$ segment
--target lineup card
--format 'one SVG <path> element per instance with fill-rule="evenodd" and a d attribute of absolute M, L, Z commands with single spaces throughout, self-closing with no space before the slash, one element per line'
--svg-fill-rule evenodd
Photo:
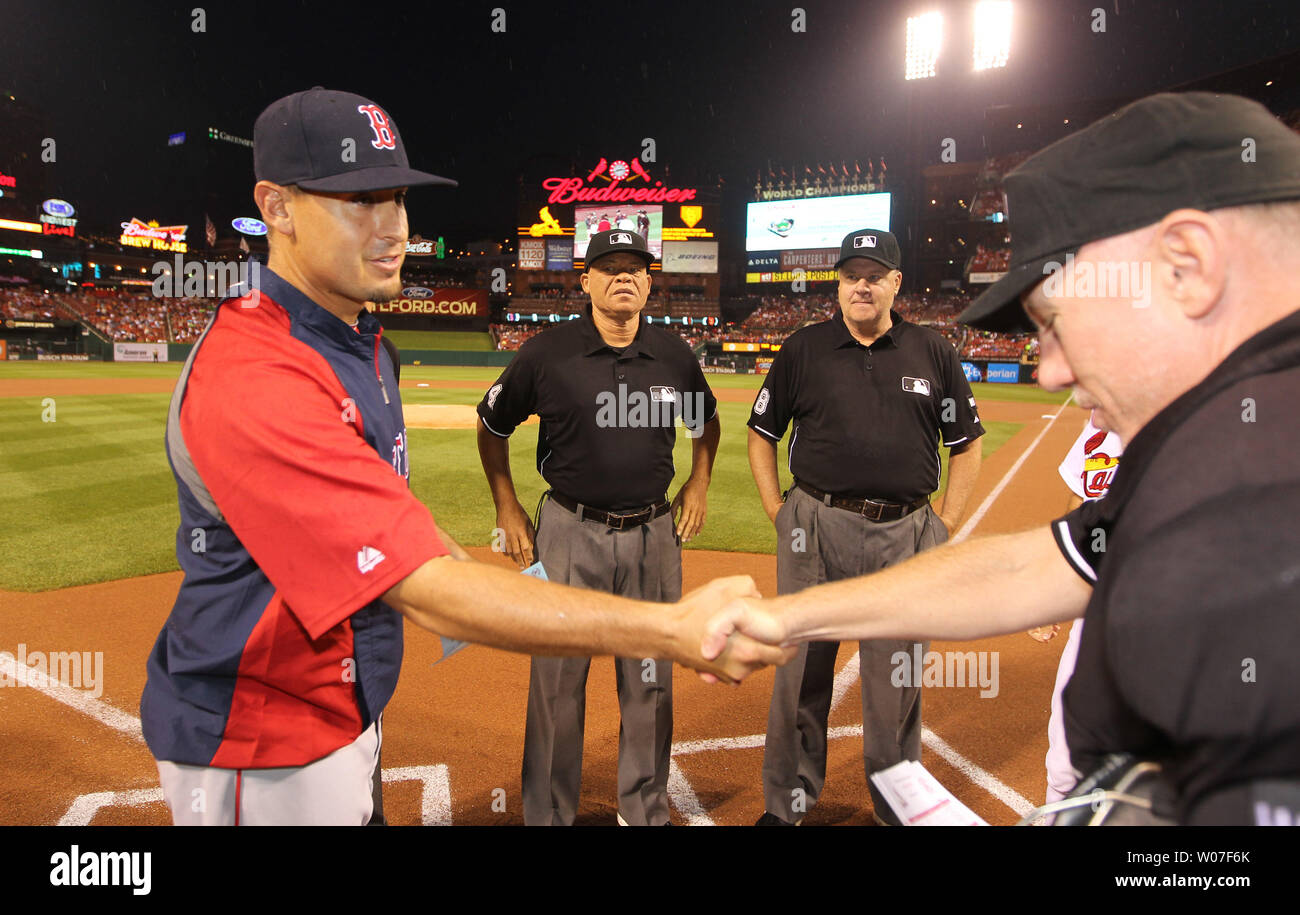
<path fill-rule="evenodd" d="M 871 779 L 901 823 L 908 826 L 985 826 L 989 825 L 958 800 L 917 761 L 903 761 L 889 768 L 872 774 Z"/>
<path fill-rule="evenodd" d="M 443 652 L 441 657 L 432 664 L 437 664 L 469 645 L 469 642 L 449 638 L 444 636 L 440 636 Z M 549 579 L 540 561 L 521 571 L 521 574 L 528 575 L 545 581 Z"/>

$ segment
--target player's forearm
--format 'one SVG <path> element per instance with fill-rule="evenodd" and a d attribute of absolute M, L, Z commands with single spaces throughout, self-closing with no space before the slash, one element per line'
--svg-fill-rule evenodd
<path fill-rule="evenodd" d="M 496 435 L 487 430 L 480 417 L 477 429 L 477 442 L 481 463 L 484 470 L 495 506 L 498 510 L 517 503 L 518 499 L 511 473 L 509 459 L 509 440 Z"/>
<path fill-rule="evenodd" d="M 671 607 L 548 583 L 482 563 L 465 563 L 431 559 L 384 595 L 384 601 L 419 625 L 443 636 L 519 652 L 553 656 L 617 655 L 627 657 L 677 656 L 681 647 L 674 644 L 674 615 Z"/>
<path fill-rule="evenodd" d="M 965 640 L 1013 632 L 1081 616 L 1092 590 L 1061 557 L 1050 529 L 1045 526 L 1028 531 L 979 539 L 926 551 L 907 561 L 875 574 L 816 587 L 774 599 L 772 606 L 785 622 L 787 641 L 883 639 L 928 639 Z"/>
<path fill-rule="evenodd" d="M 982 438 L 978 438 L 961 451 L 951 451 L 949 457 L 947 486 L 940 511 L 941 515 L 954 525 L 960 521 L 964 515 L 977 478 L 982 459 Z"/>
<path fill-rule="evenodd" d="M 711 480 L 712 469 L 720 441 L 720 419 L 715 415 L 703 428 L 701 436 L 692 440 L 692 462 L 691 479 L 707 483 Z"/>
<path fill-rule="evenodd" d="M 748 427 L 748 457 L 751 470 L 762 502 L 765 508 L 774 503 L 779 503 L 781 499 L 777 460 L 776 443 Z"/>

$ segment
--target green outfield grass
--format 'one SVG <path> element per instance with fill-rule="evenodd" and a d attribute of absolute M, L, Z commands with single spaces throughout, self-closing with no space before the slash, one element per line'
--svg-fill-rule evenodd
<path fill-rule="evenodd" d="M 58 396 L 53 422 L 43 422 L 41 398 L 0 398 L 0 590 L 35 591 L 175 570 L 176 488 L 162 447 L 168 394 Z M 410 434 L 412 489 L 453 537 L 471 546 L 489 545 L 496 519 L 480 466 L 474 431 L 411 429 Z M 709 495 L 709 512 L 704 531 L 689 547 L 771 553 L 775 547 L 772 529 L 761 509 L 747 463 L 745 424 L 750 410 L 747 403 L 719 404 L 723 434 Z M 0 364 L 0 377 L 147 377 L 175 375 L 178 365 Z M 522 503 L 531 515 L 545 486 L 535 470 L 537 425 L 520 427 L 511 440 L 512 469 Z M 496 377 L 496 369 L 407 367 L 403 377 L 486 382 Z M 471 389 L 434 388 L 404 390 L 405 402 L 476 404 L 480 394 Z M 984 448 L 986 459 L 1019 429 L 1019 424 L 988 422 Z M 690 442 L 679 434 L 675 457 L 679 472 L 669 493 L 674 495 L 690 471 Z M 720 387 L 758 386 L 756 376 L 711 376 L 728 382 Z M 789 484 L 785 442 L 777 449 L 783 486 Z M 1003 400 L 1012 386 L 990 385 Z"/>
<path fill-rule="evenodd" d="M 183 363 L 53 362 L 19 361 L 0 362 L 0 379 L 57 378 L 149 378 L 158 377 L 175 378 L 179 376 Z"/>
<path fill-rule="evenodd" d="M 487 332 L 449 331 L 430 331 L 393 329 L 383 332 L 401 349 L 446 350 L 469 351 L 491 351 L 495 349 L 490 336 Z"/>

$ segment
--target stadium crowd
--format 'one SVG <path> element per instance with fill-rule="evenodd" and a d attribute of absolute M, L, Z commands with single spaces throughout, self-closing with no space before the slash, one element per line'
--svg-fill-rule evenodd
<path fill-rule="evenodd" d="M 52 293 L 35 292 L 24 289 L 0 289 L 0 314 L 7 318 L 83 320 L 112 342 L 188 343 L 196 341 L 210 317 L 215 299 L 159 299 L 145 293 L 132 293 L 104 290 L 79 290 L 74 292 Z"/>

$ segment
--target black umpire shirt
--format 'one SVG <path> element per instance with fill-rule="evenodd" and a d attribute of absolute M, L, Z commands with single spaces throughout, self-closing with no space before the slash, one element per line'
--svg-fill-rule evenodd
<path fill-rule="evenodd" d="M 1159 761 L 1176 796 L 1180 822 L 1197 824 L 1265 822 L 1283 808 L 1300 817 L 1295 800 L 1300 783 L 1300 461 L 1300 427 L 1295 418 L 1300 395 L 1300 315 L 1298 311 L 1245 342 L 1197 385 L 1152 419 L 1128 444 L 1108 494 L 1053 523 L 1054 534 L 1066 560 L 1093 586 L 1075 671 L 1063 695 L 1066 735 L 1075 768 L 1088 775 L 1109 753 L 1123 751 Z"/>
<path fill-rule="evenodd" d="M 792 419 L 795 425 L 789 444 L 789 465 L 794 478 L 825 492 L 847 497 L 910 502 L 936 491 L 940 477 L 939 434 L 947 447 L 969 442 L 984 434 L 973 397 L 955 349 L 940 333 L 905 321 L 897 311 L 891 311 L 892 328 L 867 347 L 856 341 L 838 310 L 830 320 L 798 330 L 784 342 L 755 401 L 748 426 L 774 442 L 779 442 Z"/>
<path fill-rule="evenodd" d="M 548 329 L 528 340 L 480 403 L 477 411 L 490 433 L 507 438 L 522 421 L 535 412 L 541 420 L 537 451 L 537 470 L 554 490 L 593 508 L 616 511 L 645 508 L 663 498 L 673 478 L 674 417 L 680 416 L 688 429 L 699 430 L 716 415 L 717 402 L 692 351 L 676 333 L 641 322 L 633 342 L 619 352 L 605 343 L 592 320 L 590 305 L 583 317 Z"/>

